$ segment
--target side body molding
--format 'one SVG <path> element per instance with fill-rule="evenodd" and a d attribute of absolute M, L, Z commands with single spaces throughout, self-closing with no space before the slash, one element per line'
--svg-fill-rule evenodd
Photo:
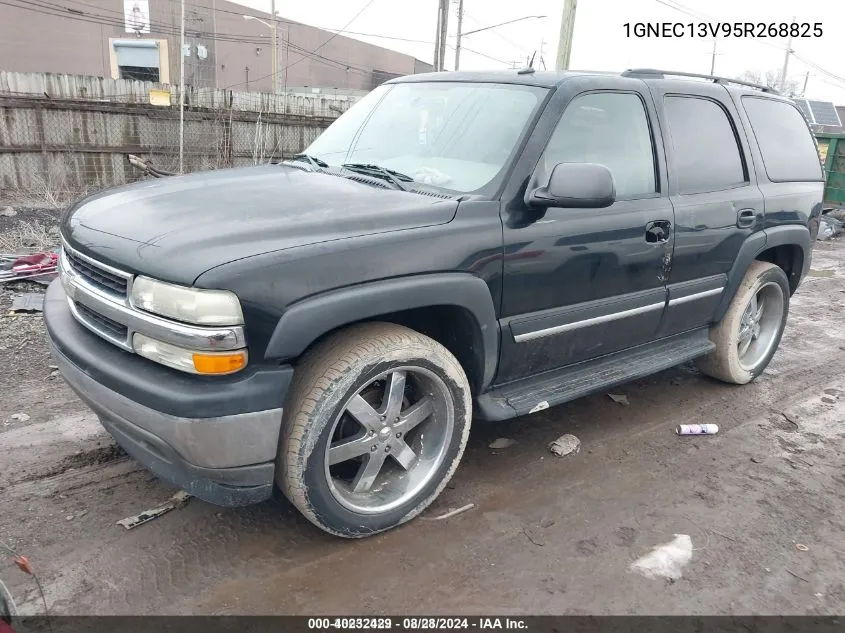
<path fill-rule="evenodd" d="M 492 381 L 497 367 L 499 347 L 499 328 L 491 295 L 487 285 L 482 279 L 466 273 L 440 273 L 384 280 L 347 287 L 314 296 L 293 304 L 283 313 L 270 339 L 265 355 L 267 359 L 287 360 L 298 357 L 320 336 L 339 327 L 385 314 L 418 308 L 438 306 L 455 306 L 466 309 L 473 317 L 477 325 L 481 349 L 474 349 L 473 354 L 482 376 L 481 389 L 486 389 Z"/>

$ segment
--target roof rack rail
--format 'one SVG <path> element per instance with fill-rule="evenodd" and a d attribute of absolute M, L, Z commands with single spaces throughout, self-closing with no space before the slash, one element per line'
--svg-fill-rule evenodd
<path fill-rule="evenodd" d="M 663 78 L 670 76 L 685 77 L 707 79 L 711 80 L 715 83 L 741 85 L 757 89 L 767 93 L 780 94 L 773 88 L 741 80 L 705 74 L 644 68 L 628 69 L 621 73 L 621 76 L 628 77 L 640 77 Z"/>

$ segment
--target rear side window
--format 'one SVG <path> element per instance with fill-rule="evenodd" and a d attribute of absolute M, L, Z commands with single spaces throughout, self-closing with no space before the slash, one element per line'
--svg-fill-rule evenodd
<path fill-rule="evenodd" d="M 766 172 L 771 181 L 822 181 L 822 176 L 819 156 L 805 120 L 796 107 L 786 102 L 756 97 L 742 97 L 742 102 L 761 152 Z"/>
<path fill-rule="evenodd" d="M 667 96 L 664 103 L 673 150 L 672 166 L 676 174 L 679 192 L 683 194 L 702 193 L 729 189 L 747 181 L 740 151 L 734 129 L 724 109 L 714 101 L 693 97 Z"/>

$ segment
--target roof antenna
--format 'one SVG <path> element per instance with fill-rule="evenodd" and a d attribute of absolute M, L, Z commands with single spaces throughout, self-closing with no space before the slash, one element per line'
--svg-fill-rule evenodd
<path fill-rule="evenodd" d="M 517 72 L 521 75 L 524 74 L 531 74 L 535 72 L 535 70 L 533 67 L 534 59 L 536 55 L 536 50 L 528 62 L 528 65 Z"/>

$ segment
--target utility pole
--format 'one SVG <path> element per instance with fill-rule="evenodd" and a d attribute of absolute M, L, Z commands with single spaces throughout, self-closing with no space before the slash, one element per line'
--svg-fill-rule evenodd
<path fill-rule="evenodd" d="M 792 52 L 791 46 L 792 36 L 790 35 L 787 40 L 787 43 L 785 55 L 784 62 L 780 77 L 780 87 L 781 91 L 785 91 L 785 85 L 789 60 L 789 57 Z M 793 17 L 792 23 L 795 23 L 795 17 Z"/>
<path fill-rule="evenodd" d="M 216 0 L 212 0 L 212 4 L 213 44 L 213 57 L 215 67 L 214 71 L 215 89 L 219 89 L 219 84 L 218 67 L 216 54 L 217 44 L 217 23 L 216 16 L 217 12 L 216 7 Z"/>
<path fill-rule="evenodd" d="M 539 48 L 540 64 L 541 65 L 543 70 L 546 70 L 546 66 L 544 56 L 545 42 L 544 38 L 541 38 L 540 49 Z"/>
<path fill-rule="evenodd" d="M 805 77 L 805 81 L 803 87 L 802 93 L 802 97 L 806 98 L 806 94 L 807 86 L 810 74 L 810 73 L 811 72 L 807 71 Z"/>
<path fill-rule="evenodd" d="M 272 89 L 274 94 L 278 94 L 279 75 L 278 62 L 278 44 L 277 31 L 278 24 L 275 6 L 275 0 L 271 0 L 272 29 L 272 63 L 271 67 L 272 71 Z"/>
<path fill-rule="evenodd" d="M 715 73 L 715 64 L 717 52 L 717 43 L 718 39 L 714 37 L 711 61 L 710 75 L 713 76 Z"/>
<path fill-rule="evenodd" d="M 449 0 L 440 0 L 441 6 L 441 14 L 442 20 L 440 25 L 439 56 L 439 66 L 438 70 L 442 71 L 445 70 L 445 64 L 446 44 L 448 29 L 449 5 Z"/>
<path fill-rule="evenodd" d="M 184 94 L 185 90 L 184 82 L 185 68 L 185 0 L 181 0 L 180 50 L 180 76 L 179 103 L 180 117 L 179 140 L 179 174 L 184 173 L 184 112 L 185 98 Z"/>
<path fill-rule="evenodd" d="M 463 13 L 463 0 L 458 0 L 457 27 L 455 57 L 455 71 L 459 70 L 460 59 Z"/>
<path fill-rule="evenodd" d="M 560 36 L 556 64 L 556 70 L 568 70 L 570 61 L 575 19 L 577 0 L 564 0 L 564 6 L 561 23 Z"/>
<path fill-rule="evenodd" d="M 443 4 L 442 5 L 442 0 L 438 0 L 438 12 L 437 17 L 434 50 L 434 56 L 433 65 L 434 71 L 439 71 L 440 42 Z"/>

